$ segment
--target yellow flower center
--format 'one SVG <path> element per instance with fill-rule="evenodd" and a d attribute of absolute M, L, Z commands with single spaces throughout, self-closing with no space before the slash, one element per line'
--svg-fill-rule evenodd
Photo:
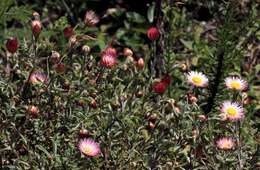
<path fill-rule="evenodd" d="M 193 77 L 192 80 L 196 85 L 200 85 L 202 83 L 202 79 L 199 77 Z"/>
<path fill-rule="evenodd" d="M 93 148 L 90 146 L 85 146 L 83 149 L 83 153 L 88 155 L 89 154 L 93 151 Z"/>
<path fill-rule="evenodd" d="M 232 81 L 230 85 L 233 89 L 240 89 L 241 88 L 241 84 L 240 83 L 236 81 Z"/>
<path fill-rule="evenodd" d="M 227 113 L 231 116 L 236 116 L 237 114 L 237 110 L 232 107 L 230 107 L 227 109 Z"/>

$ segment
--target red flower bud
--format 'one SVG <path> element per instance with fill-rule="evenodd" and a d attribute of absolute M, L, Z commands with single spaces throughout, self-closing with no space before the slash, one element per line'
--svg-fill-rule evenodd
<path fill-rule="evenodd" d="M 97 109 L 97 103 L 95 99 L 93 99 L 90 104 L 91 107 L 95 109 L 96 107 Z"/>
<path fill-rule="evenodd" d="M 126 57 L 130 56 L 130 58 L 133 54 L 132 50 L 128 48 L 124 48 L 123 55 Z"/>
<path fill-rule="evenodd" d="M 152 27 L 148 29 L 147 34 L 148 38 L 152 41 L 156 40 L 159 36 L 160 34 L 159 30 L 155 27 Z"/>
<path fill-rule="evenodd" d="M 67 38 L 71 38 L 70 37 L 75 34 L 74 33 L 73 29 L 70 25 L 66 27 L 65 27 L 63 31 L 65 37 Z"/>
<path fill-rule="evenodd" d="M 147 126 L 147 128 L 151 130 L 155 128 L 155 124 L 153 122 L 149 122 Z"/>
<path fill-rule="evenodd" d="M 162 94 L 166 91 L 167 87 L 167 85 L 163 82 L 159 81 L 161 82 L 156 82 L 153 86 L 153 90 L 155 93 Z"/>
<path fill-rule="evenodd" d="M 136 64 L 137 68 L 139 69 L 143 69 L 144 67 L 144 63 L 145 65 L 144 60 L 143 58 L 139 58 Z"/>
<path fill-rule="evenodd" d="M 57 64 L 55 68 L 57 73 L 64 73 L 65 69 L 65 65 L 66 64 L 61 63 Z"/>
<path fill-rule="evenodd" d="M 155 122 L 158 118 L 157 114 L 150 114 L 147 116 L 147 120 L 153 123 L 155 123 Z"/>
<path fill-rule="evenodd" d="M 17 38 L 11 38 L 7 40 L 6 45 L 7 50 L 11 53 L 15 53 L 17 51 L 19 43 L 18 45 L 18 42 Z"/>
<path fill-rule="evenodd" d="M 84 138 L 89 137 L 90 133 L 89 135 L 89 131 L 83 128 L 81 129 L 80 129 L 79 133 L 79 137 L 82 138 Z"/>
<path fill-rule="evenodd" d="M 38 20 L 33 20 L 35 21 L 32 21 L 31 25 L 33 34 L 36 38 L 40 33 L 42 28 L 42 25 L 40 21 Z"/>
<path fill-rule="evenodd" d="M 39 110 L 37 106 L 32 106 L 34 105 L 28 107 L 28 111 L 31 115 L 33 118 L 37 118 L 39 114 Z"/>
<path fill-rule="evenodd" d="M 194 94 L 188 93 L 187 96 L 189 104 L 193 104 L 197 102 L 198 100 L 198 99 Z"/>
<path fill-rule="evenodd" d="M 83 99 L 81 99 L 78 101 L 78 105 L 82 107 L 84 107 L 85 103 Z"/>
<path fill-rule="evenodd" d="M 51 54 L 50 60 L 52 63 L 53 64 L 57 64 L 60 60 L 60 54 L 56 51 L 52 51 L 52 56 Z"/>

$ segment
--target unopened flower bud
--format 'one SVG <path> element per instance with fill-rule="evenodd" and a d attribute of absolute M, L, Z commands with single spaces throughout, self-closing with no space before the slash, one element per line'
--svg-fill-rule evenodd
<path fill-rule="evenodd" d="M 147 119 L 149 121 L 155 123 L 155 122 L 158 118 L 157 114 L 150 114 Z"/>
<path fill-rule="evenodd" d="M 18 40 L 17 38 L 11 38 L 7 40 L 6 45 L 7 50 L 11 53 L 15 53 L 17 50 L 19 45 Z"/>
<path fill-rule="evenodd" d="M 248 105 L 252 103 L 253 98 L 249 96 L 247 96 L 243 101 L 243 105 Z"/>
<path fill-rule="evenodd" d="M 51 57 L 50 58 L 50 62 L 51 60 L 52 64 L 58 64 L 56 63 L 60 62 L 60 54 L 56 51 L 52 51 Z"/>
<path fill-rule="evenodd" d="M 159 36 L 160 34 L 159 30 L 155 27 L 152 27 L 148 29 L 147 34 L 148 38 L 152 41 L 156 40 Z"/>
<path fill-rule="evenodd" d="M 132 50 L 128 48 L 124 48 L 123 54 L 125 57 L 132 56 L 133 56 L 133 54 Z"/>
<path fill-rule="evenodd" d="M 201 122 L 205 122 L 207 119 L 205 115 L 198 115 L 198 117 Z"/>
<path fill-rule="evenodd" d="M 188 69 L 187 70 L 187 65 L 183 63 L 181 66 L 181 68 L 182 72 L 186 72 Z"/>
<path fill-rule="evenodd" d="M 149 122 L 147 126 L 148 129 L 153 130 L 155 127 L 155 123 L 151 122 Z"/>
<path fill-rule="evenodd" d="M 73 35 L 74 35 L 74 33 L 73 29 L 69 24 L 68 26 L 64 28 L 63 33 L 64 33 L 64 37 L 69 38 Z"/>
<path fill-rule="evenodd" d="M 36 20 L 40 20 L 40 14 L 38 12 L 34 11 L 33 12 L 32 14 L 34 19 Z"/>
<path fill-rule="evenodd" d="M 35 37 L 36 37 L 40 34 L 42 27 L 42 25 L 40 21 L 38 20 L 34 20 L 31 22 L 32 32 Z"/>
<path fill-rule="evenodd" d="M 97 109 L 97 103 L 95 99 L 92 99 L 91 103 L 90 104 L 91 107 L 95 109 L 96 107 Z"/>
<path fill-rule="evenodd" d="M 142 97 L 144 94 L 142 90 L 141 90 L 137 92 L 136 95 L 138 97 Z"/>
<path fill-rule="evenodd" d="M 39 113 L 39 110 L 37 106 L 32 105 L 28 107 L 28 111 L 33 118 L 37 118 Z"/>
<path fill-rule="evenodd" d="M 82 50 L 84 53 L 85 54 L 89 54 L 89 53 L 91 49 L 88 45 L 84 45 L 83 47 L 82 45 Z"/>
<path fill-rule="evenodd" d="M 194 129 L 192 131 L 192 138 L 195 140 L 199 134 L 198 130 Z"/>
<path fill-rule="evenodd" d="M 143 69 L 144 67 L 144 59 L 143 58 L 139 58 L 136 64 L 137 68 L 139 69 Z"/>
<path fill-rule="evenodd" d="M 89 135 L 89 131 L 83 128 L 81 130 L 80 128 L 79 134 L 80 138 L 84 138 L 89 137 L 90 133 Z"/>
<path fill-rule="evenodd" d="M 85 103 L 83 99 L 81 99 L 78 101 L 78 105 L 82 107 L 84 107 Z"/>
<path fill-rule="evenodd" d="M 74 35 L 70 37 L 69 40 L 69 47 L 71 47 L 75 46 L 77 42 L 77 38 L 76 35 Z"/>
<path fill-rule="evenodd" d="M 65 64 L 61 63 L 57 63 L 59 64 L 56 64 L 55 68 L 56 72 L 61 74 L 64 73 L 65 69 Z"/>
<path fill-rule="evenodd" d="M 197 98 L 194 94 L 190 94 L 190 92 L 187 96 L 188 98 L 188 102 L 191 104 L 197 103 L 198 99 Z"/>

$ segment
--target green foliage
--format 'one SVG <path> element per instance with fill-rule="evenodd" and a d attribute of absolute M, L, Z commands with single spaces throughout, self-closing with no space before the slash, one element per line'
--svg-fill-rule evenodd
<path fill-rule="evenodd" d="M 99 13 L 101 22 L 95 27 L 84 26 L 84 11 L 93 4 L 106 3 L 97 0 L 79 1 L 52 1 L 40 2 L 44 7 L 24 1 L 23 5 L 13 0 L 0 1 L 0 106 L 0 169 L 170 169 L 257 169 L 260 136 L 259 131 L 259 74 L 260 68 L 257 58 L 260 53 L 259 46 L 259 6 L 255 1 L 243 7 L 236 1 L 221 2 L 213 1 L 184 1 L 177 3 L 163 1 L 161 10 L 152 1 L 148 6 L 146 11 L 131 8 L 132 3 L 120 3 L 113 1 L 108 2 L 105 10 Z M 236 123 L 222 120 L 220 113 L 220 107 L 224 100 L 236 101 L 243 105 L 245 112 L 244 120 Z M 101 155 L 97 157 L 83 156 L 77 147 L 83 129 L 88 131 L 84 136 L 94 139 L 101 146 Z M 235 93 L 225 87 L 224 78 L 234 75 L 242 77 L 249 83 L 249 89 L 245 92 Z M 204 73 L 209 79 L 209 88 L 196 88 L 187 84 L 187 72 L 193 70 Z M 100 61 L 106 47 L 115 47 L 118 53 L 117 65 L 110 69 L 101 66 Z M 31 28 L 32 10 L 41 8 L 41 21 L 45 23 L 39 37 L 33 37 Z M 225 151 L 217 148 L 215 141 L 222 136 L 233 136 L 237 145 L 231 150 Z M 163 95 L 156 93 L 153 86 L 167 74 L 171 77 L 171 81 Z M 146 31 L 153 23 L 160 24 L 160 38 L 153 42 L 146 37 Z M 16 53 L 10 54 L 5 46 L 6 39 L 12 36 L 19 39 L 19 47 Z M 31 75 L 36 70 L 44 73 L 48 78 L 47 83 L 32 84 Z M 165 59 L 161 64 L 162 70 L 157 74 L 151 74 L 154 68 L 152 58 L 161 56 Z M 68 24 L 73 24 L 74 35 L 71 39 L 64 37 L 63 30 Z M 203 6 L 213 15 L 209 20 L 200 20 L 199 12 Z M 60 53 L 59 63 L 52 63 L 53 50 Z M 131 58 L 124 55 L 125 46 L 133 51 Z M 145 61 L 144 68 L 137 67 L 140 56 Z M 30 106 L 36 106 L 39 110 L 35 117 Z M 60 71 L 57 66 L 60 62 L 65 65 L 65 71 Z M 87 45 L 91 48 L 90 52 L 84 52 L 81 47 Z M 94 6 L 96 11 L 102 11 L 101 6 Z M 194 95 L 196 100 L 192 101 L 189 95 Z M 158 20 L 162 11 L 162 21 Z M 72 38 L 77 39 L 73 45 Z M 74 26 L 72 20 L 77 22 Z M 249 98 L 253 100 L 246 103 Z"/>

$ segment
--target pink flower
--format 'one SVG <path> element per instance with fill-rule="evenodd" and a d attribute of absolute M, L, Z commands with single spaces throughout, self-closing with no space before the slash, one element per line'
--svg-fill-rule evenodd
<path fill-rule="evenodd" d="M 78 144 L 78 148 L 80 152 L 87 156 L 94 157 L 99 156 L 101 152 L 99 144 L 97 143 L 93 140 L 89 138 L 88 139 L 86 138 L 82 139 L 81 138 Z"/>
<path fill-rule="evenodd" d="M 226 119 L 231 121 L 234 122 L 242 120 L 244 117 L 244 111 L 242 106 L 241 106 L 236 102 L 225 101 L 222 105 L 221 110 L 222 114 L 221 115 L 223 118 L 223 120 L 227 120 Z"/>
<path fill-rule="evenodd" d="M 225 79 L 225 83 L 227 88 L 232 90 L 243 91 L 247 89 L 248 85 L 248 83 L 244 80 L 237 77 L 228 77 Z"/>
<path fill-rule="evenodd" d="M 90 10 L 91 11 L 87 11 L 85 15 L 84 21 L 86 25 L 92 27 L 96 25 L 99 21 L 99 18 L 94 11 Z"/>
<path fill-rule="evenodd" d="M 47 83 L 48 79 L 46 74 L 42 72 L 38 71 L 35 71 L 31 73 L 29 77 L 29 82 L 34 85 L 37 84 L 42 84 Z"/>
<path fill-rule="evenodd" d="M 101 65 L 107 68 L 111 68 L 115 65 L 117 64 L 116 57 L 115 57 L 111 55 L 103 54 L 105 55 L 102 55 L 100 62 Z"/>
<path fill-rule="evenodd" d="M 234 148 L 236 144 L 235 143 L 234 139 L 231 137 L 224 137 L 217 139 L 216 144 L 217 148 L 218 148 L 222 150 L 229 150 Z"/>

